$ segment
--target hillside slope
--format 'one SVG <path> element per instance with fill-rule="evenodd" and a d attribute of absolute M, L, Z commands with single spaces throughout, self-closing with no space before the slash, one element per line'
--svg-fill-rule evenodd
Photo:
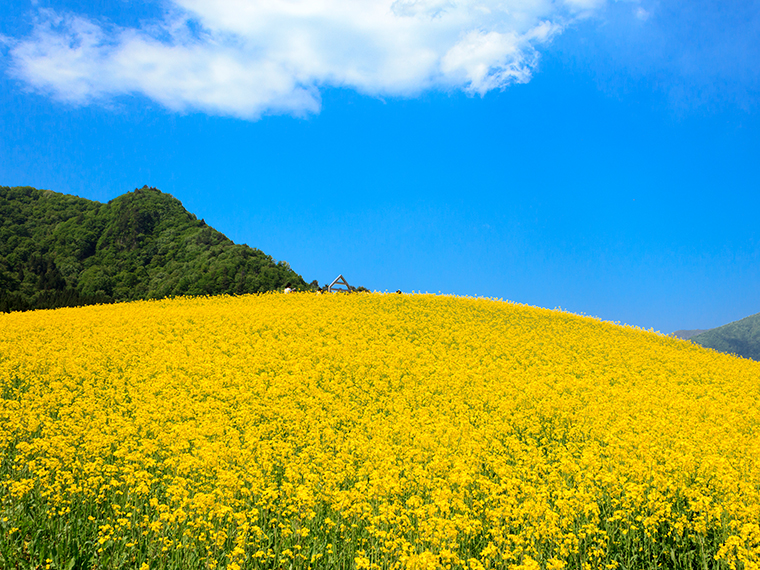
<path fill-rule="evenodd" d="M 200 570 L 339 570 L 605 570 L 758 570 L 760 500 L 760 363 L 727 355 L 663 335 L 570 314 L 492 300 L 436 295 L 321 295 L 302 293 L 172 299 L 0 315 L 0 537 L 0 568 Z"/>
<path fill-rule="evenodd" d="M 105 204 L 68 195 L 26 187 L 0 187 L 0 311 L 24 310 L 163 297 L 175 295 L 238 294 L 275 290 L 289 283 L 298 288 L 306 287 L 305 281 L 284 262 L 275 263 L 273 259 L 259 250 L 235 243 L 188 212 L 177 199 L 154 188 L 144 187 L 120 196 Z"/>
<path fill-rule="evenodd" d="M 714 349 L 725 353 L 734 354 L 755 360 L 760 361 L 760 312 L 743 319 L 715 328 L 694 336 L 690 340 L 705 347 Z"/>

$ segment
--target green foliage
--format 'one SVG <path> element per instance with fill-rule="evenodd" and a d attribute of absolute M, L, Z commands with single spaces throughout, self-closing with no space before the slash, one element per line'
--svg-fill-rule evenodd
<path fill-rule="evenodd" d="M 721 352 L 738 355 L 747 358 L 760 361 L 760 313 L 753 315 L 717 328 L 712 329 L 694 336 L 690 340 L 708 348 L 712 348 Z"/>
<path fill-rule="evenodd" d="M 0 311 L 24 310 L 186 295 L 242 294 L 282 289 L 288 284 L 295 289 L 308 289 L 307 283 L 284 262 L 275 263 L 271 257 L 256 249 L 236 244 L 185 210 L 180 202 L 170 195 L 146 186 L 104 204 L 68 195 L 26 187 L 0 187 Z"/>

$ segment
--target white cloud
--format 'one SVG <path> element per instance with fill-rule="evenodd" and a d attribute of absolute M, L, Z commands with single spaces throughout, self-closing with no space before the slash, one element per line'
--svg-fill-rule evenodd
<path fill-rule="evenodd" d="M 640 7 L 637 7 L 635 11 L 635 15 L 638 19 L 642 21 L 646 21 L 649 18 L 650 14 L 648 11 L 643 8 L 639 6 Z"/>
<path fill-rule="evenodd" d="M 320 89 L 327 86 L 345 87 L 376 96 L 412 96 L 431 89 L 460 89 L 477 95 L 530 79 L 538 60 L 538 49 L 573 20 L 600 9 L 604 0 L 286 0 L 173 0 L 164 19 L 139 28 L 120 28 L 80 16 L 40 10 L 34 31 L 29 37 L 16 40 L 10 50 L 12 73 L 32 86 L 66 101 L 85 103 L 131 93 L 142 94 L 173 110 L 199 109 L 209 113 L 254 118 L 266 113 L 308 114 L 320 111 Z"/>

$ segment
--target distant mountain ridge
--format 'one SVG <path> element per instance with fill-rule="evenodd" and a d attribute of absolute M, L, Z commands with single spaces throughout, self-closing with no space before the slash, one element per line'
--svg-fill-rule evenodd
<path fill-rule="evenodd" d="M 760 361 L 760 312 L 745 318 L 704 332 L 691 337 L 691 341 L 706 347 L 715 349 L 721 352 L 737 355 L 755 360 Z"/>
<path fill-rule="evenodd" d="M 176 295 L 235 294 L 262 292 L 284 288 L 288 284 L 297 289 L 307 289 L 307 283 L 283 261 L 277 262 L 258 249 L 236 244 L 185 209 L 179 200 L 155 188 L 144 187 L 117 197 L 105 204 L 69 195 L 26 187 L 0 187 L 0 311 L 23 310 L 164 297 Z"/>
<path fill-rule="evenodd" d="M 708 329 L 694 329 L 690 330 L 679 330 L 672 333 L 671 334 L 676 337 L 684 340 L 688 340 L 697 335 L 707 331 Z"/>

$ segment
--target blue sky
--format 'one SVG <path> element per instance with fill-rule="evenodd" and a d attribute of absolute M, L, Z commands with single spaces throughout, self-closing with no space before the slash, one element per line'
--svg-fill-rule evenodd
<path fill-rule="evenodd" d="M 334 0 L 273 2 L 189 0 L 104 3 L 20 0 L 0 5 L 0 184 L 45 188 L 103 201 L 146 184 L 173 194 L 191 211 L 233 239 L 286 261 L 309 281 L 329 282 L 341 272 L 352 283 L 376 289 L 487 296 L 590 315 L 662 331 L 714 327 L 760 311 L 760 105 L 760 2 L 588 0 L 532 1 L 367 0 L 365 4 Z"/>

